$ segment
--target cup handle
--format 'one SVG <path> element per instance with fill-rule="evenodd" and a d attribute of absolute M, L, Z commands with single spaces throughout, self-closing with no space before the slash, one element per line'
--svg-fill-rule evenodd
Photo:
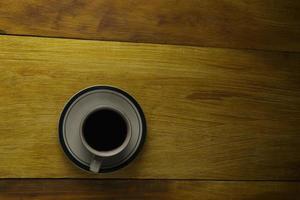
<path fill-rule="evenodd" d="M 93 156 L 92 160 L 91 161 L 89 170 L 92 172 L 97 173 L 98 173 L 101 167 L 101 166 L 103 159 L 100 158 L 96 156 Z"/>

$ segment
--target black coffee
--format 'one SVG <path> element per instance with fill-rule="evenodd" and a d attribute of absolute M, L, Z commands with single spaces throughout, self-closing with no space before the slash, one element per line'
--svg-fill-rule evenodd
<path fill-rule="evenodd" d="M 82 131 L 83 131 L 83 135 L 87 143 L 94 149 L 100 151 L 107 151 L 112 150 L 122 145 L 127 135 L 127 125 L 123 117 L 117 112 L 110 109 L 100 109 L 90 114 L 84 121 Z"/>

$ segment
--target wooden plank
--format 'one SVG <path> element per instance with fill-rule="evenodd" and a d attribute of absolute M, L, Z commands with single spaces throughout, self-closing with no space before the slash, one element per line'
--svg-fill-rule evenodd
<path fill-rule="evenodd" d="M 260 180 L 299 180 L 300 153 L 300 53 L 288 53 L 252 51 L 160 45 L 56 39 L 25 37 L 1 36 L 0 41 L 0 120 L 0 177 L 76 177 L 193 179 Z M 147 140 L 142 153 L 131 165 L 116 173 L 96 176 L 81 172 L 68 161 L 61 151 L 58 141 L 57 124 L 61 110 L 69 97 L 83 88 L 99 84 L 112 85 L 126 90 L 138 100 L 145 112 L 149 128 Z"/>
<path fill-rule="evenodd" d="M 18 199 L 27 200 L 40 200 L 59 199 L 63 200 L 68 199 L 116 199 L 163 199 L 174 200 L 187 199 L 192 200 L 205 199 L 224 200 L 222 199 L 239 200 L 263 200 L 267 199 L 278 200 L 294 200 L 300 198 L 300 182 L 259 182 L 203 181 L 152 180 L 80 180 L 34 179 L 24 180 L 0 180 L 0 198 L 10 200 Z"/>
<path fill-rule="evenodd" d="M 30 0 L 24 1 L 12 0 L 0 1 L 0 29 L 3 34 L 34 35 L 105 40 L 139 42 L 189 45 L 219 47 L 296 51 L 300 51 L 300 1 L 290 0 L 256 0 L 250 2 L 246 0 L 187 0 L 141 0 L 137 1 L 127 0 L 79 0 L 75 1 L 67 0 L 63 1 L 57 0 Z"/>

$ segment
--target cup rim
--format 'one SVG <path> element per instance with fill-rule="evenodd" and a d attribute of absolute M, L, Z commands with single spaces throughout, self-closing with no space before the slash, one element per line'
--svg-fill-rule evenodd
<path fill-rule="evenodd" d="M 86 149 L 93 154 L 99 157 L 104 157 L 102 158 L 109 157 L 110 157 L 118 154 L 125 149 L 128 145 L 131 138 L 131 125 L 129 120 L 127 116 L 121 111 L 111 106 L 107 106 L 103 105 L 95 108 L 88 112 L 82 119 L 80 125 L 80 135 L 81 141 Z M 95 112 L 100 111 L 98 110 L 103 110 L 106 109 L 111 110 L 117 113 L 122 117 L 126 124 L 127 128 L 127 134 L 125 139 L 121 145 L 116 148 L 113 149 L 108 151 L 100 151 L 95 149 L 88 144 L 83 135 L 83 125 L 88 116 Z"/>

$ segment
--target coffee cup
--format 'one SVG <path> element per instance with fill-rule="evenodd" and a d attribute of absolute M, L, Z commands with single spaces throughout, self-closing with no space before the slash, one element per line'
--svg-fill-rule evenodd
<path fill-rule="evenodd" d="M 90 162 L 89 169 L 92 172 L 98 173 L 101 167 L 101 163 L 105 160 L 118 155 L 128 147 L 131 136 L 131 128 L 130 123 L 126 115 L 119 110 L 115 108 L 107 106 L 103 106 L 92 109 L 82 120 L 81 125 L 80 136 L 83 146 L 93 155 Z"/>

